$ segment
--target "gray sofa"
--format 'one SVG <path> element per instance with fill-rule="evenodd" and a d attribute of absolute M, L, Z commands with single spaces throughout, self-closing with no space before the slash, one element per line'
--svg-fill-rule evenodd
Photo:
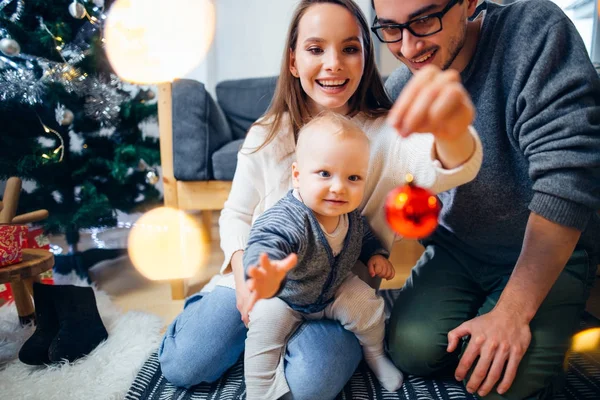
<path fill-rule="evenodd" d="M 216 88 L 216 100 L 209 94 L 203 84 L 197 81 L 182 79 L 170 84 L 159 85 L 159 122 L 162 176 L 165 206 L 188 211 L 200 211 L 202 236 L 209 245 L 214 226 L 212 221 L 213 211 L 222 209 L 230 191 L 237 162 L 237 154 L 249 128 L 268 108 L 274 93 L 277 77 L 260 78 L 226 81 L 219 83 Z M 171 280 L 172 299 L 183 299 L 188 295 L 187 280 L 183 279 Z"/>
<path fill-rule="evenodd" d="M 277 77 L 269 77 L 224 81 L 216 86 L 216 101 L 201 82 L 183 79 L 174 82 L 172 88 L 173 169 L 175 178 L 180 181 L 229 181 L 233 179 L 237 160 L 236 155 L 250 126 L 266 111 L 274 93 Z"/>

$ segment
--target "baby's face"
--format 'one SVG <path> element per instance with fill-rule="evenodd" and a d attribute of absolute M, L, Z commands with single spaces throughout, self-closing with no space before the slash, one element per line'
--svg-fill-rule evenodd
<path fill-rule="evenodd" d="M 298 150 L 294 171 L 294 185 L 299 191 L 304 203 L 319 216 L 328 217 L 336 217 L 350 212 L 358 208 L 363 198 L 369 161 L 369 145 L 366 139 L 328 135 L 312 135 L 310 142 Z"/>

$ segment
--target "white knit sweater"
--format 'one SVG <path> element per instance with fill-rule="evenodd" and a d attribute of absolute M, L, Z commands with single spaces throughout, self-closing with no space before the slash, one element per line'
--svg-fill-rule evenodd
<path fill-rule="evenodd" d="M 372 226 L 373 231 L 380 239 L 383 244 L 389 251 L 396 237 L 385 221 L 384 202 L 389 191 L 403 183 L 407 173 L 413 174 L 415 184 L 427 188 L 433 192 L 438 193 L 468 182 L 476 176 L 482 161 L 482 147 L 477 132 L 470 130 L 476 142 L 476 149 L 470 159 L 460 166 L 450 170 L 444 169 L 436 158 L 433 142 L 434 137 L 430 134 L 414 134 L 404 139 L 385 123 L 385 117 L 371 119 L 361 113 L 351 119 L 366 133 L 370 141 L 370 162 L 363 201 L 360 207 Z M 272 142 L 257 152 L 252 152 L 264 142 L 267 132 L 264 127 L 253 126 L 249 131 L 240 152 L 230 194 L 219 219 L 221 244 L 225 257 L 220 276 L 214 278 L 204 290 L 208 290 L 215 284 L 234 288 L 234 279 L 229 267 L 231 258 L 236 251 L 245 249 L 252 222 L 284 196 L 291 187 L 291 166 L 295 156 L 295 142 L 291 128 L 282 130 Z"/>

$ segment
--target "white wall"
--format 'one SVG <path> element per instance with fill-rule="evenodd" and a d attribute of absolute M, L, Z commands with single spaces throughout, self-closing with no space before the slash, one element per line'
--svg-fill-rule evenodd
<path fill-rule="evenodd" d="M 215 37 L 210 50 L 204 62 L 185 77 L 203 82 L 212 94 L 217 83 L 224 80 L 278 75 L 285 38 L 292 13 L 299 0 L 212 0 L 216 7 L 217 19 Z M 374 37 L 374 43 L 377 48 L 378 65 L 382 75 L 388 75 L 400 65 L 389 50 Z M 374 13 L 369 0 L 355 0 L 365 14 L 370 26 Z M 552 0 L 556 2 L 571 0 Z M 493 0 L 499 2 L 508 0 Z"/>
<path fill-rule="evenodd" d="M 277 75 L 279 71 L 285 38 L 291 17 L 298 0 L 212 0 L 216 6 L 217 19 L 215 37 L 211 48 L 204 62 L 189 74 L 185 78 L 195 79 L 204 83 L 210 92 L 214 94 L 214 88 L 218 82 L 225 80 Z M 372 15 L 371 10 L 370 0 L 355 0 L 367 16 L 369 24 Z"/>

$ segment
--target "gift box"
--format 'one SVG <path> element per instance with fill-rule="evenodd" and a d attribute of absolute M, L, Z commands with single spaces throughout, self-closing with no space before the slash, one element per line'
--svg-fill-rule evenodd
<path fill-rule="evenodd" d="M 25 225 L 0 225 L 0 267 L 22 262 L 22 250 L 26 242 L 27 228 Z"/>
<path fill-rule="evenodd" d="M 39 227 L 29 227 L 27 234 L 26 241 L 23 248 L 40 249 L 50 250 L 50 241 L 48 237 L 44 232 L 43 228 Z M 39 275 L 41 283 L 48 285 L 54 283 L 53 278 L 53 270 L 51 269 Z"/>
<path fill-rule="evenodd" d="M 49 250 L 50 248 L 50 242 L 48 236 L 44 232 L 43 228 L 39 227 L 29 227 L 27 231 L 26 240 L 22 248 L 42 249 Z"/>
<path fill-rule="evenodd" d="M 0 284 L 0 306 L 7 304 L 12 301 L 13 301 L 13 295 L 12 290 L 9 284 Z"/>
<path fill-rule="evenodd" d="M 41 274 L 40 275 L 40 282 L 47 285 L 52 285 L 54 284 L 53 275 L 53 271 L 54 270 L 50 269 L 49 270 Z"/>

